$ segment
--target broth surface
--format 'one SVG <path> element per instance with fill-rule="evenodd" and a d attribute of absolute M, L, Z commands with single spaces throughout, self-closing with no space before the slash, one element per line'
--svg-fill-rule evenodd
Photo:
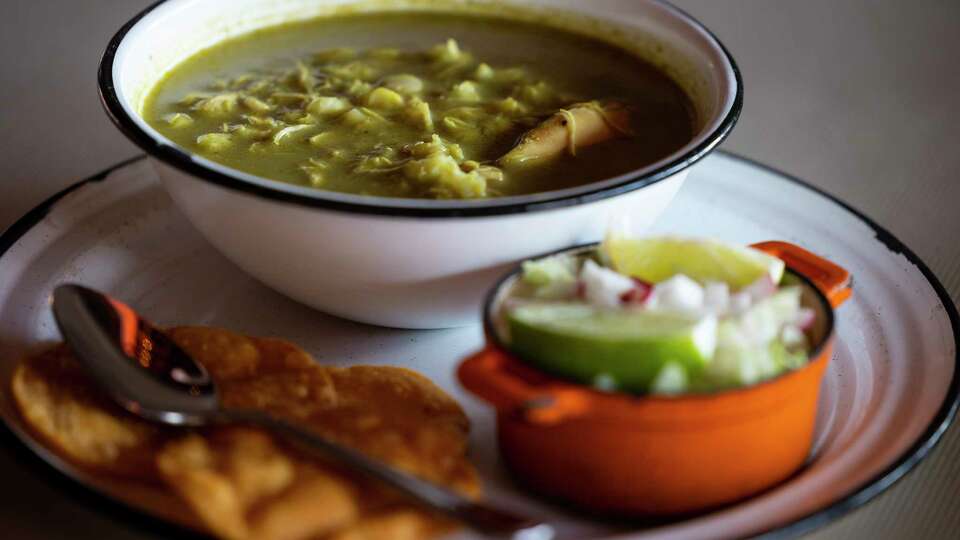
<path fill-rule="evenodd" d="M 694 121 L 687 96 L 672 80 L 648 63 L 616 47 L 589 38 L 535 24 L 475 15 L 397 12 L 335 16 L 270 28 L 228 41 L 201 52 L 174 68 L 152 91 L 144 106 L 144 120 L 178 145 L 230 167 L 262 177 L 320 189 L 376 196 L 430 198 L 477 198 L 526 194 L 566 188 L 604 179 L 650 164 L 679 149 L 692 138 Z M 509 164 L 499 160 L 530 130 L 553 118 L 572 134 L 566 148 L 554 157 Z M 576 144 L 577 128 L 569 113 L 580 103 L 618 135 L 593 145 Z M 604 108 L 613 103 L 629 108 L 629 125 L 624 129 L 609 120 Z"/>

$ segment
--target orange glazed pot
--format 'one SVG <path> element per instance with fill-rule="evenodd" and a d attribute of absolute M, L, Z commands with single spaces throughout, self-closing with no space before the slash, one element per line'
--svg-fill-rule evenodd
<path fill-rule="evenodd" d="M 459 365 L 458 376 L 465 387 L 496 407 L 499 443 L 503 458 L 514 475 L 534 491 L 598 512 L 635 516 L 657 516 L 695 512 L 726 504 L 762 491 L 787 478 L 801 466 L 810 452 L 821 381 L 832 352 L 835 308 L 850 296 L 850 275 L 845 270 L 792 244 L 770 241 L 753 246 L 783 259 L 804 290 L 803 303 L 818 313 L 811 335 L 814 346 L 806 366 L 753 386 L 715 393 L 672 396 L 645 396 L 603 392 L 550 376 L 524 363 L 505 348 L 495 325 L 501 302 L 520 273 L 515 272 L 503 279 L 490 296 L 485 307 L 486 348 Z M 596 245 L 573 249 L 576 254 L 596 249 Z"/>

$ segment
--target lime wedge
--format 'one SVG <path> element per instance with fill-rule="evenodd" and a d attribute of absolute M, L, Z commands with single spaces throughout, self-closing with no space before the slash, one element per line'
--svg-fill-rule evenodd
<path fill-rule="evenodd" d="M 712 281 L 727 283 L 731 288 L 745 287 L 767 274 L 776 285 L 783 276 L 785 265 L 783 261 L 753 248 L 713 240 L 660 237 L 637 238 L 611 234 L 603 241 L 603 249 L 612 268 L 618 272 L 652 283 L 658 283 L 681 273 L 701 283 Z"/>
<path fill-rule="evenodd" d="M 716 319 L 712 316 L 697 320 L 680 314 L 627 310 L 605 310 L 578 303 L 534 303 L 515 307 L 507 313 L 510 335 L 510 348 L 527 362 L 547 372 L 591 385 L 601 376 L 605 386 L 636 392 L 646 392 L 665 364 L 671 362 L 691 376 L 701 371 L 710 360 L 716 346 Z"/>

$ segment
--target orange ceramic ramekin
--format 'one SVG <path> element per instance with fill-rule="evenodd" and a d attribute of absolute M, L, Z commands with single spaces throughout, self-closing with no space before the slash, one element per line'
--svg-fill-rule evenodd
<path fill-rule="evenodd" d="M 806 366 L 753 386 L 710 394 L 693 394 L 670 397 L 606 393 L 546 375 L 520 361 L 503 346 L 494 322 L 505 292 L 518 276 L 517 271 L 503 280 L 490 295 L 485 308 L 486 349 L 462 362 L 458 372 L 462 385 L 496 407 L 499 443 L 503 458 L 514 475 L 534 491 L 598 512 L 636 516 L 680 514 L 705 510 L 755 494 L 787 478 L 800 467 L 810 453 L 821 380 L 832 353 L 835 308 L 850 296 L 850 276 L 844 269 L 792 244 L 770 241 L 753 246 L 782 258 L 804 288 L 803 303 L 817 312 L 817 321 L 811 332 L 813 351 Z M 574 252 L 596 249 L 591 245 Z"/>

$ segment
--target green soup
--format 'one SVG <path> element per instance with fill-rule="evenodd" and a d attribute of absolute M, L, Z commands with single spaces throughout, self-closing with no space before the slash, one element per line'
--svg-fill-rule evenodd
<path fill-rule="evenodd" d="M 476 15 L 395 12 L 336 16 L 270 28 L 219 44 L 188 59 L 165 76 L 148 97 L 143 112 L 148 123 L 180 146 L 233 168 L 270 179 L 326 190 L 366 195 L 415 198 L 479 198 L 526 194 L 576 186 L 615 176 L 659 160 L 691 141 L 694 121 L 688 97 L 669 77 L 639 58 L 609 44 L 545 26 Z M 563 149 L 532 161 L 500 159 L 519 143 L 542 140 L 538 126 L 547 126 L 562 130 Z M 612 102 L 628 113 L 628 124 L 615 124 L 606 112 Z M 594 127 L 606 136 L 589 138 L 589 120 L 610 125 Z"/>

